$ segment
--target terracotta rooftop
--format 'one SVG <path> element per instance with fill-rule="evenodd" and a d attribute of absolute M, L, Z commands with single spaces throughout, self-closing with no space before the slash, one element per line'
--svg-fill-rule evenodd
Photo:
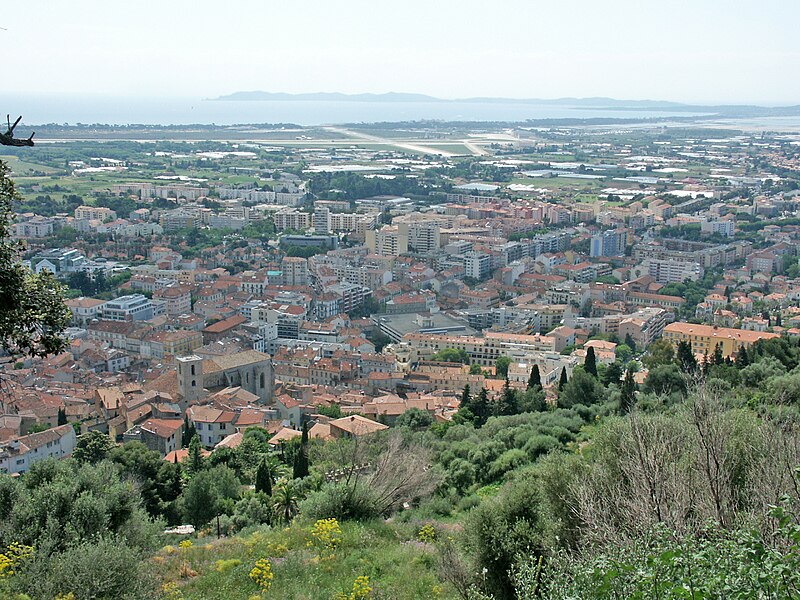
<path fill-rule="evenodd" d="M 284 427 L 273 436 L 268 442 L 271 445 L 276 446 L 283 442 L 302 436 L 302 432 Z"/>
<path fill-rule="evenodd" d="M 150 419 L 141 424 L 142 429 L 153 433 L 157 436 L 163 438 L 169 438 L 183 427 L 184 423 L 183 419 Z"/>
<path fill-rule="evenodd" d="M 203 333 L 223 333 L 244 323 L 248 320 L 243 316 L 238 314 L 210 325 L 203 329 Z"/>
<path fill-rule="evenodd" d="M 761 339 L 780 337 L 774 333 L 761 332 L 739 329 L 687 323 L 681 322 L 675 322 L 668 325 L 664 328 L 664 333 L 675 333 L 685 335 L 695 335 L 705 337 L 727 338 L 741 341 L 747 343 L 753 343 Z"/>

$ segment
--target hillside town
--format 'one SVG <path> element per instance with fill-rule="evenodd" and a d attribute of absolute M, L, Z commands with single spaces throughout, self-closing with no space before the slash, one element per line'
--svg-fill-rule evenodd
<path fill-rule="evenodd" d="M 148 152 L 151 162 L 143 170 L 139 157 L 70 161 L 60 177 L 19 176 L 23 197 L 13 232 L 26 245 L 25 262 L 33 272 L 51 271 L 70 291 L 66 305 L 72 313 L 68 350 L 53 357 L 5 362 L 0 437 L 0 470 L 20 474 L 42 458 L 70 456 L 79 434 L 99 430 L 121 443 L 139 440 L 171 461 L 185 451 L 187 429 L 197 432 L 205 449 L 235 448 L 249 426 L 267 429 L 276 448 L 309 424 L 311 438 L 326 440 L 389 428 L 410 409 L 426 412 L 434 422 L 449 422 L 458 411 L 464 388 L 497 397 L 507 385 L 524 391 L 536 367 L 548 402 L 555 403 L 560 385 L 592 352 L 600 366 L 634 367 L 636 383 L 644 384 L 649 370 L 637 359 L 657 340 L 689 343 L 700 364 L 719 352 L 728 362 L 759 339 L 800 336 L 799 189 L 780 173 L 797 170 L 797 140 L 746 134 L 700 140 L 692 133 L 520 129 L 481 138 L 480 155 L 455 156 L 430 146 L 429 153 L 322 147 L 218 151 Z M 220 173 L 245 173 L 254 183 L 232 182 Z M 46 199 L 57 207 L 37 213 L 30 209 Z M 81 186 L 101 175 L 81 196 L 69 186 Z M 197 176 L 211 168 L 218 178 Z"/>
<path fill-rule="evenodd" d="M 0 600 L 800 600 L 800 85 L 799 2 L 643 2 L 238 2 L 11 2 L 0 20 L 5 72 L 0 98 L 7 119 L 0 129 Z"/>

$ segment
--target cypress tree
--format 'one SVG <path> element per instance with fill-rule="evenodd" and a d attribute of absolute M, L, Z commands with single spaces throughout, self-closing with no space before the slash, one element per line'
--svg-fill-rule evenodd
<path fill-rule="evenodd" d="M 191 439 L 188 448 L 188 469 L 190 473 L 194 474 L 202 470 L 203 466 L 203 456 L 202 458 L 200 439 L 196 432 Z"/>
<path fill-rule="evenodd" d="M 635 352 L 637 348 L 634 340 L 630 334 L 629 332 L 625 337 L 624 343 L 631 348 L 631 350 Z"/>
<path fill-rule="evenodd" d="M 721 343 L 716 343 L 714 350 L 713 359 L 712 363 L 715 365 L 721 365 L 725 363 Z"/>
<path fill-rule="evenodd" d="M 181 447 L 184 448 L 188 447 L 192 439 L 196 434 L 196 429 L 193 424 L 189 423 L 188 415 L 185 415 L 184 420 L 184 426 L 183 430 Z"/>
<path fill-rule="evenodd" d="M 587 350 L 584 363 L 584 370 L 591 375 L 597 379 L 597 368 L 596 361 L 595 352 L 593 347 L 589 347 Z"/>
<path fill-rule="evenodd" d="M 303 425 L 300 447 L 294 457 L 293 470 L 293 479 L 301 479 L 308 476 L 309 472 L 308 455 L 308 426 L 306 421 Z"/>
<path fill-rule="evenodd" d="M 528 391 L 537 387 L 541 388 L 541 380 L 540 371 L 538 365 L 534 364 L 531 371 L 527 386 Z"/>
<path fill-rule="evenodd" d="M 471 402 L 470 388 L 469 384 L 466 384 L 463 389 L 459 405 L 460 409 L 470 408 Z"/>
<path fill-rule="evenodd" d="M 567 374 L 566 369 L 567 368 L 563 367 L 561 373 L 559 382 L 558 387 L 559 391 L 563 389 L 566 385 L 568 382 L 568 378 Z"/>
<path fill-rule="evenodd" d="M 68 421 L 67 420 L 66 412 L 64 407 L 60 407 L 58 410 L 57 417 L 57 425 L 59 426 L 63 425 L 66 425 Z"/>
<path fill-rule="evenodd" d="M 686 341 L 680 341 L 677 346 L 676 359 L 678 365 L 684 372 L 692 374 L 696 372 L 698 365 L 690 343 Z"/>
<path fill-rule="evenodd" d="M 308 423 L 307 421 L 303 423 L 301 439 L 301 445 L 305 448 L 303 449 L 307 449 L 309 437 L 308 430 Z"/>
<path fill-rule="evenodd" d="M 475 416 L 475 427 L 478 428 L 482 427 L 486 422 L 490 413 L 490 409 L 487 390 L 484 387 L 479 393 L 476 399 L 473 400 L 473 407 L 472 409 Z"/>
<path fill-rule="evenodd" d="M 738 351 L 736 357 L 736 366 L 740 369 L 742 369 L 750 364 L 750 362 L 747 350 L 745 346 L 741 346 Z"/>
<path fill-rule="evenodd" d="M 510 383 L 508 378 L 506 378 L 502 394 L 496 405 L 496 415 L 512 415 L 517 413 L 517 403 L 516 394 L 514 390 L 510 388 Z"/>
<path fill-rule="evenodd" d="M 272 471 L 268 463 L 266 458 L 263 457 L 257 468 L 255 479 L 255 492 L 261 492 L 269 496 L 272 495 Z"/>
<path fill-rule="evenodd" d="M 636 399 L 635 395 L 637 386 L 634 380 L 633 372 L 633 368 L 628 368 L 622 384 L 620 402 L 620 409 L 622 414 L 628 414 L 634 406 Z"/>

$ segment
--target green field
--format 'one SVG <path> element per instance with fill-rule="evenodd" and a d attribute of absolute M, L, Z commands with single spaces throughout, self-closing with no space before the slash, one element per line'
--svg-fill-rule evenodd
<path fill-rule="evenodd" d="M 279 598 L 283 600 L 327 600 L 352 592 L 356 578 L 367 576 L 372 593 L 369 597 L 396 600 L 458 598 L 455 592 L 436 575 L 435 545 L 417 541 L 420 524 L 387 524 L 382 521 L 342 523 L 341 542 L 332 554 L 315 549 L 310 531 L 313 524 L 296 521 L 286 528 L 263 527 L 250 534 L 227 539 L 201 538 L 189 549 L 166 546 L 153 560 L 162 582 L 169 586 L 172 581 L 185 600 L 206 600 L 210 599 L 247 600 L 257 595 L 259 589 L 249 576 L 258 559 L 268 559 L 273 575 L 272 583 L 264 598 Z"/>
<path fill-rule="evenodd" d="M 14 155 L 0 155 L 0 160 L 6 163 L 12 172 L 11 175 L 17 179 L 21 177 L 30 176 L 34 174 L 47 174 L 64 173 L 63 169 L 58 169 L 54 167 L 44 165 L 29 161 Z"/>

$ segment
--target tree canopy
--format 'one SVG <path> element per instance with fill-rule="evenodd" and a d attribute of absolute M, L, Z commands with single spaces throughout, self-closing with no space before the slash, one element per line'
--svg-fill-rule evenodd
<path fill-rule="evenodd" d="M 70 312 L 63 302 L 63 288 L 47 270 L 35 275 L 18 260 L 23 244 L 11 239 L 11 230 L 13 219 L 12 204 L 18 197 L 13 181 L 7 177 L 8 167 L 0 160 L 0 345 L 12 355 L 43 356 L 59 352 L 67 346 L 63 333 L 70 321 Z"/>

